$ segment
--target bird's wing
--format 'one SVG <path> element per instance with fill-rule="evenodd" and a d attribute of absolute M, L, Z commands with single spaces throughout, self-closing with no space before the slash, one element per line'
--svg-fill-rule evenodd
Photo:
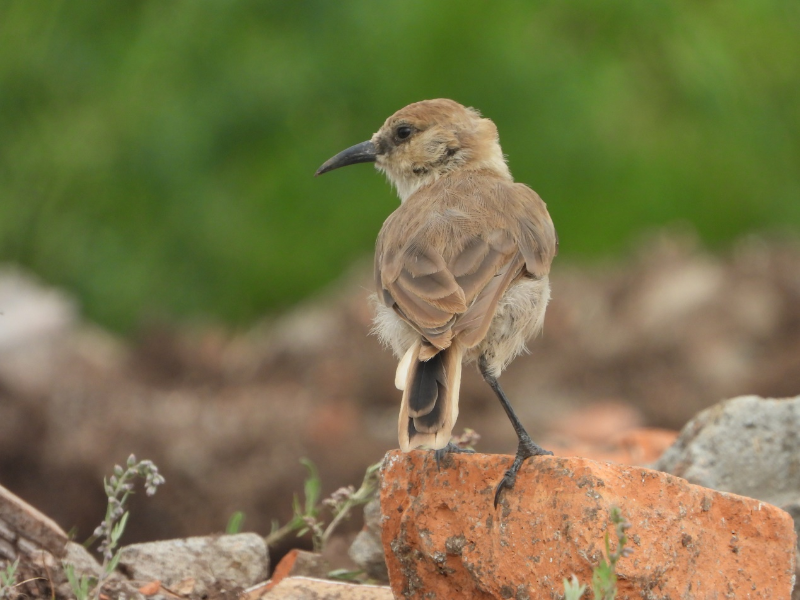
<path fill-rule="evenodd" d="M 375 264 L 376 282 L 382 302 L 397 312 L 407 322 L 436 347 L 442 349 L 449 346 L 452 335 L 451 329 L 456 317 L 467 309 L 466 297 L 439 250 L 431 245 L 416 244 L 412 242 L 399 247 L 382 247 L 380 237 L 376 253 Z"/>
<path fill-rule="evenodd" d="M 533 277 L 546 275 L 555 252 L 555 233 L 543 202 L 527 186 L 505 183 L 482 188 L 474 186 L 456 196 L 461 200 L 456 207 L 426 211 L 424 207 L 403 206 L 387 220 L 377 241 L 375 260 L 375 282 L 382 302 L 394 310 L 437 349 L 447 348 L 456 334 L 465 347 L 477 345 L 485 335 L 500 299 L 510 284 L 527 270 Z M 490 202 L 475 200 L 490 195 L 503 197 L 489 198 Z M 473 206 L 480 208 L 471 212 Z"/>
<path fill-rule="evenodd" d="M 538 194 L 524 184 L 517 183 L 510 186 L 498 189 L 497 193 L 501 196 L 500 200 L 507 206 L 516 226 L 515 237 L 521 253 L 524 258 L 527 272 L 536 277 L 542 277 L 548 274 L 552 262 L 558 251 L 558 236 L 545 204 L 541 199 Z"/>

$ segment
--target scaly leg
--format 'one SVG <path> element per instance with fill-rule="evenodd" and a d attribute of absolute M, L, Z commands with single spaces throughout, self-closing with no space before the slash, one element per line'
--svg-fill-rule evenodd
<path fill-rule="evenodd" d="M 513 489 L 516 479 L 517 473 L 526 459 L 538 455 L 553 455 L 553 453 L 542 448 L 533 441 L 519 420 L 495 376 L 490 373 L 486 359 L 482 357 L 479 362 L 479 368 L 483 377 L 493 390 L 500 401 L 518 437 L 519 442 L 517 452 L 511 467 L 506 471 L 503 478 L 496 488 L 494 503 L 496 509 L 502 489 Z"/>

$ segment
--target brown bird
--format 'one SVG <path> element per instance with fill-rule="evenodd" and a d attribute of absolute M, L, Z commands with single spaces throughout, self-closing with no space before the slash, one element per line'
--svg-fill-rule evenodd
<path fill-rule="evenodd" d="M 558 246 L 557 235 L 543 200 L 526 185 L 514 182 L 502 153 L 495 124 L 477 111 L 445 98 L 412 103 L 391 116 L 370 140 L 348 148 L 321 165 L 316 176 L 343 166 L 373 161 L 396 188 L 402 204 L 386 219 L 377 239 L 374 268 L 376 291 L 375 333 L 400 358 L 395 384 L 403 392 L 398 427 L 400 448 L 404 451 L 423 446 L 436 450 L 437 462 L 445 452 L 459 451 L 450 441 L 457 416 L 462 363 L 477 360 L 479 371 L 499 399 L 520 439 L 515 459 L 496 489 L 495 506 L 503 489 L 512 488 L 523 461 L 534 455 L 553 454 L 532 442 L 496 379 L 513 358 L 526 350 L 526 341 L 541 330 L 550 292 L 548 274 Z"/>

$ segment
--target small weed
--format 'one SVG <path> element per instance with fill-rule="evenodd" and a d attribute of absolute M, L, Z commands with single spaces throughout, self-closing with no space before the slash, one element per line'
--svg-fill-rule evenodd
<path fill-rule="evenodd" d="M 309 472 L 304 487 L 304 501 L 302 505 L 296 494 L 293 501 L 294 518 L 280 528 L 274 520 L 272 531 L 266 539 L 268 545 L 273 546 L 289 534 L 296 531 L 298 537 L 311 533 L 314 550 L 320 553 L 340 523 L 349 517 L 351 510 L 356 507 L 367 503 L 375 497 L 377 489 L 377 473 L 382 463 L 377 463 L 368 467 L 361 485 L 357 490 L 352 486 L 340 488 L 320 503 L 321 481 L 315 465 L 309 460 L 304 458 L 300 461 Z M 327 527 L 319 517 L 323 507 L 329 508 L 333 516 Z"/>
<path fill-rule="evenodd" d="M 149 460 L 137 461 L 133 453 L 127 460 L 126 468 L 116 465 L 110 478 L 104 481 L 104 489 L 108 500 L 105 518 L 84 545 L 89 546 L 97 539 L 102 539 L 97 551 L 103 555 L 102 571 L 98 579 L 84 575 L 79 577 L 75 574 L 73 565 L 64 565 L 70 587 L 78 600 L 87 600 L 92 590 L 95 600 L 100 600 L 102 586 L 116 568 L 121 556 L 121 551 L 117 549 L 121 537 L 124 532 L 129 515 L 125 508 L 129 496 L 133 493 L 134 481 L 138 476 L 144 479 L 144 485 L 147 496 L 155 495 L 158 486 L 164 484 L 164 478 L 159 474 L 157 466 Z"/>
<path fill-rule="evenodd" d="M 244 512 L 240 511 L 235 511 L 231 516 L 228 521 L 225 531 L 225 533 L 230 535 L 237 534 L 241 532 L 245 516 Z"/>
<path fill-rule="evenodd" d="M 608 531 L 604 534 L 605 556 L 601 557 L 600 564 L 593 570 L 592 585 L 593 600 L 615 600 L 617 592 L 616 587 L 617 580 L 615 571 L 617 562 L 623 557 L 631 556 L 633 549 L 625 547 L 627 540 L 626 530 L 632 525 L 624 519 L 619 507 L 612 507 L 609 516 L 610 520 L 614 526 L 615 534 L 617 538 L 617 547 L 615 551 L 611 551 Z M 569 582 L 565 577 L 563 581 L 565 594 L 565 600 L 579 600 L 583 595 L 587 586 L 580 583 L 574 574 Z"/>
<path fill-rule="evenodd" d="M 71 589 L 77 600 L 88 600 L 89 596 L 90 588 L 97 583 L 97 578 L 83 574 L 79 578 L 75 573 L 73 564 L 65 563 L 64 568 L 67 579 Z"/>
<path fill-rule="evenodd" d="M 13 590 L 17 585 L 17 570 L 19 563 L 19 559 L 17 559 L 12 563 L 11 561 L 4 570 L 0 570 L 0 600 L 11 599 Z"/>
<path fill-rule="evenodd" d="M 364 572 L 363 570 L 334 569 L 326 574 L 329 579 L 341 581 L 359 581 Z"/>

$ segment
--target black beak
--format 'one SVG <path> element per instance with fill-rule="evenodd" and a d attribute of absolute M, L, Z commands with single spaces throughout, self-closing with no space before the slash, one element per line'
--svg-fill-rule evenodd
<path fill-rule="evenodd" d="M 375 162 L 377 155 L 376 146 L 370 141 L 366 141 L 344 150 L 325 162 L 316 172 L 315 177 L 338 168 L 354 164 L 368 162 Z"/>

